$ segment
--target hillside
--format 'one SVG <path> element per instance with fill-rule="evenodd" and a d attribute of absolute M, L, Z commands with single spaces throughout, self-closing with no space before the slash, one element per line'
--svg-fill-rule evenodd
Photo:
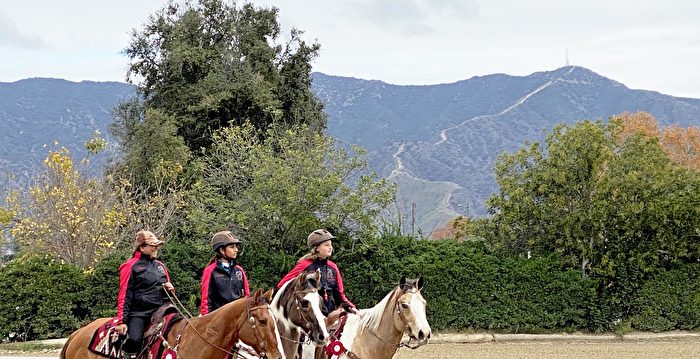
<path fill-rule="evenodd" d="M 402 214 L 410 214 L 410 204 L 415 201 L 419 214 L 418 224 L 425 234 L 457 213 L 472 216 L 486 216 L 485 200 L 497 190 L 492 169 L 498 153 L 515 151 L 527 141 L 541 141 L 544 137 L 544 130 L 550 130 L 557 123 L 572 123 L 585 119 L 604 119 L 623 112 L 649 111 L 664 125 L 675 123 L 685 126 L 700 124 L 700 100 L 674 97 L 651 91 L 634 90 L 585 68 L 570 66 L 547 72 L 539 72 L 522 77 L 499 74 L 473 78 L 450 84 L 423 86 L 398 86 L 379 82 L 317 74 L 314 78 L 314 90 L 326 104 L 330 133 L 342 141 L 366 146 L 370 151 L 371 164 L 382 176 L 398 178 L 401 188 L 412 188 L 399 192 L 398 209 Z M 445 188 L 439 195 L 435 193 L 435 188 Z M 437 201 L 436 197 L 447 197 L 448 201 Z"/>
<path fill-rule="evenodd" d="M 402 214 L 405 231 L 410 231 L 411 206 L 415 203 L 416 220 L 415 229 L 427 234 L 439 225 L 458 215 L 487 216 L 485 204 L 488 197 L 497 190 L 492 169 L 498 153 L 515 151 L 527 141 L 540 141 L 556 123 L 571 123 L 584 119 L 604 119 L 623 112 L 649 111 L 663 124 L 700 125 L 700 99 L 679 98 L 650 91 L 629 89 L 622 84 L 582 67 L 570 66 L 524 76 L 498 74 L 476 77 L 454 83 L 419 86 L 397 86 L 374 80 L 366 80 L 313 73 L 313 90 L 325 103 L 329 133 L 343 143 L 367 147 L 372 168 L 382 176 L 390 178 L 399 184 L 396 212 Z M 33 78 L 10 83 L 0 83 L 0 132 L 4 135 L 0 147 L 0 171 L 26 176 L 36 168 L 47 152 L 43 145 L 56 141 L 80 155 L 83 144 L 96 129 L 106 135 L 112 108 L 122 100 L 134 95 L 131 85 L 114 82 L 72 82 L 56 79 Z"/>
<path fill-rule="evenodd" d="M 0 83 L 0 131 L 2 138 L 0 145 L 0 169 L 3 173 L 0 184 L 5 183 L 7 173 L 13 173 L 20 176 L 27 176 L 44 158 L 47 150 L 43 147 L 57 142 L 59 146 L 65 146 L 78 155 L 83 155 L 82 144 L 91 137 L 94 130 L 98 130 L 107 137 L 107 127 L 112 118 L 111 110 L 119 101 L 131 97 L 134 93 L 133 88 L 127 84 L 115 82 L 96 82 L 86 81 L 78 83 L 59 79 L 34 78 L 8 83 Z"/>

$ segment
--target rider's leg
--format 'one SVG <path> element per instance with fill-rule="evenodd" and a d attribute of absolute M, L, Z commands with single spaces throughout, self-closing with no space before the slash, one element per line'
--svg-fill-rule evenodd
<path fill-rule="evenodd" d="M 130 317 L 127 324 L 128 328 L 127 338 L 124 344 L 123 349 L 125 354 L 128 359 L 136 358 L 141 348 L 145 328 L 148 322 L 148 317 Z"/>

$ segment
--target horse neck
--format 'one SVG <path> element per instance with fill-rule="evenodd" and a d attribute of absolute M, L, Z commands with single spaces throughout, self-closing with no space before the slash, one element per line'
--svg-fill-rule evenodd
<path fill-rule="evenodd" d="M 372 358 L 391 358 L 397 349 L 403 333 L 396 329 L 394 322 L 394 313 L 396 304 L 400 291 L 395 289 L 387 296 L 386 301 L 382 301 L 371 309 L 376 316 L 380 306 L 385 305 L 380 315 L 379 322 L 375 327 L 366 326 L 361 332 L 361 340 L 365 343 L 371 343 L 374 345 L 363 345 L 364 349 L 369 352 Z"/>
<path fill-rule="evenodd" d="M 285 314 L 285 308 L 289 300 L 292 300 L 294 289 L 292 281 L 290 280 L 279 289 L 273 298 L 270 306 L 276 318 L 277 322 L 283 324 L 277 327 L 282 331 L 287 332 L 293 330 L 297 330 L 297 328 L 289 319 Z"/>
<path fill-rule="evenodd" d="M 246 311 L 248 303 L 248 298 L 243 298 L 227 304 L 220 308 L 202 317 L 190 319 L 190 323 L 195 330 L 206 339 L 207 342 L 225 349 L 230 350 L 234 343 L 238 342 L 239 336 L 239 331 L 247 317 L 243 315 Z M 190 337 L 194 338 L 192 343 L 197 343 L 197 352 L 211 350 L 218 352 L 221 351 L 203 342 L 197 333 L 191 333 Z"/>
<path fill-rule="evenodd" d="M 382 317 L 376 334 L 383 340 L 390 343 L 398 343 L 403 335 L 401 331 L 397 330 L 394 321 L 394 314 L 396 310 L 396 302 L 401 294 L 399 290 L 394 290 L 388 300 L 382 313 Z"/>
<path fill-rule="evenodd" d="M 284 353 L 287 358 L 292 358 L 296 355 L 297 343 L 300 337 L 301 332 L 299 330 L 285 315 L 285 306 L 290 299 L 290 295 L 294 290 L 292 282 L 288 281 L 276 292 L 272 300 L 270 307 L 276 319 L 277 327 L 280 333 Z"/>

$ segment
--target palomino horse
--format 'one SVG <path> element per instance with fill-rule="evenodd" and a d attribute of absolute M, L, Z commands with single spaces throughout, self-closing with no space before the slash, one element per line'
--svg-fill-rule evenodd
<path fill-rule="evenodd" d="M 412 280 L 402 277 L 399 284 L 374 307 L 361 310 L 359 315 L 349 314 L 344 329 L 338 338 L 332 338 L 339 340 L 345 350 L 341 350 L 340 346 L 335 347 L 339 350 L 333 353 L 340 359 L 385 359 L 392 358 L 398 349 L 403 346 L 414 349 L 427 343 L 431 335 L 431 330 L 426 317 L 426 302 L 420 293 L 424 283 L 422 277 Z M 326 358 L 326 352 L 320 348 L 311 348 L 305 345 L 303 358 Z M 401 342 L 404 333 L 410 338 L 405 343 Z M 335 346 L 335 341 L 331 341 L 330 347 Z"/>
<path fill-rule="evenodd" d="M 275 316 L 282 341 L 282 347 L 287 358 L 292 359 L 296 357 L 301 334 L 305 334 L 308 340 L 316 346 L 322 346 L 326 344 L 329 337 L 325 322 L 325 318 L 321 311 L 321 297 L 318 293 L 320 285 L 320 272 L 308 273 L 302 273 L 282 286 L 276 293 L 271 304 L 271 308 Z"/>
<path fill-rule="evenodd" d="M 259 288 L 252 297 L 244 297 L 228 304 L 204 316 L 190 319 L 183 319 L 174 325 L 168 334 L 166 340 L 177 354 L 177 358 L 222 359 L 239 340 L 250 346 L 264 358 L 273 359 L 285 359 L 281 346 L 279 333 L 269 304 L 272 296 L 272 289 L 263 294 Z M 111 319 L 107 318 L 100 318 L 74 332 L 68 339 L 60 355 L 60 359 L 103 359 L 105 358 L 88 350 L 88 346 L 95 330 Z"/>

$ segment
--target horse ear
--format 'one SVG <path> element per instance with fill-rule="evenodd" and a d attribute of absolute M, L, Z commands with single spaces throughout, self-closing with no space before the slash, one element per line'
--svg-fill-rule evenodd
<path fill-rule="evenodd" d="M 318 270 L 313 273 L 309 273 L 306 277 L 306 282 L 308 286 L 316 288 L 319 288 L 320 282 L 320 270 Z"/>
<path fill-rule="evenodd" d="M 399 288 L 404 288 L 406 284 L 406 277 L 404 276 L 402 276 L 399 283 Z"/>
<path fill-rule="evenodd" d="M 269 289 L 268 291 L 264 293 L 264 297 L 266 298 L 267 302 L 267 303 L 271 303 L 273 297 L 274 291 L 273 289 Z"/>
<path fill-rule="evenodd" d="M 424 280 L 422 276 L 419 276 L 417 279 L 417 288 L 419 291 L 423 289 L 424 285 Z"/>
<path fill-rule="evenodd" d="M 258 288 L 260 289 L 257 289 L 255 293 L 254 292 L 253 301 L 254 303 L 258 303 L 260 300 L 262 293 L 262 289 Z"/>

